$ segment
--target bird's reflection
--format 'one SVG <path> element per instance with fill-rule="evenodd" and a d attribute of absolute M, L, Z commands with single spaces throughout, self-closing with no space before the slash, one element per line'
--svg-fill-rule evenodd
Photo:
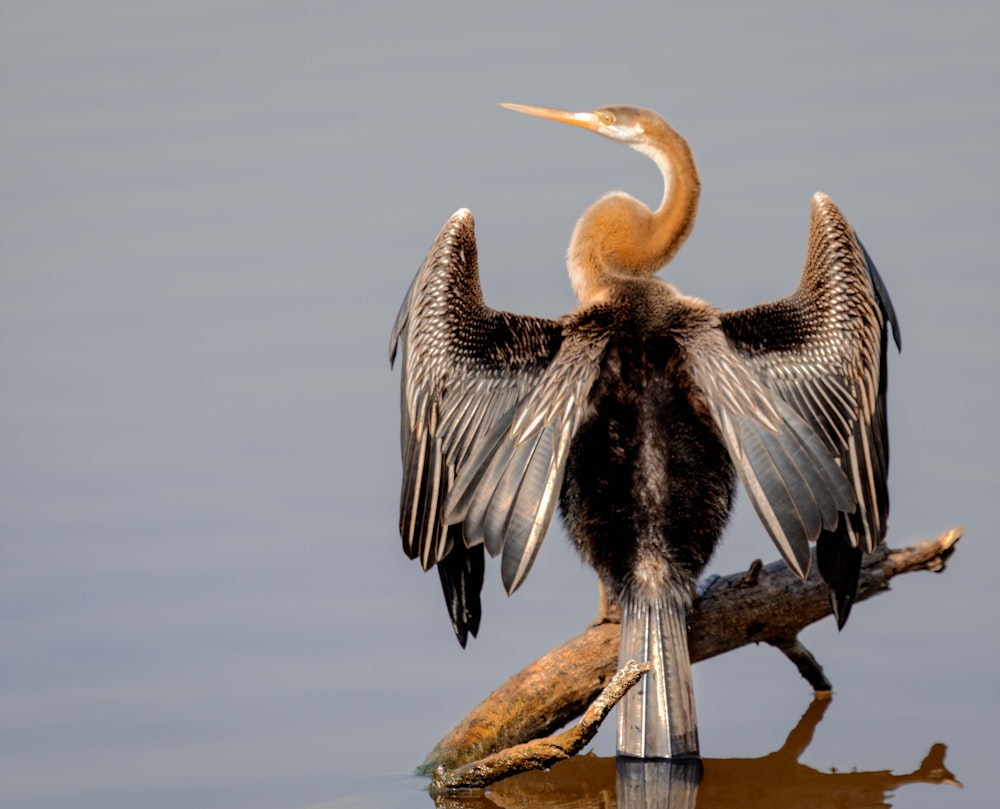
<path fill-rule="evenodd" d="M 619 757 L 616 763 L 616 802 L 619 809 L 644 809 L 648 807 L 667 807 L 671 809 L 696 809 L 698 788 L 703 775 L 703 763 L 700 759 L 680 760 L 647 760 Z"/>
<path fill-rule="evenodd" d="M 437 796 L 435 805 L 441 809 L 614 809 L 647 809 L 720 809 L 724 807 L 802 809 L 821 805 L 852 809 L 882 809 L 888 805 L 887 794 L 909 783 L 962 785 L 944 765 L 945 744 L 934 744 L 916 770 L 898 776 L 887 770 L 822 772 L 799 762 L 831 700 L 815 699 L 779 749 L 760 758 L 703 759 L 701 765 L 582 756 L 556 765 L 549 773 L 527 773 L 496 784 L 484 793 L 480 791 Z"/>

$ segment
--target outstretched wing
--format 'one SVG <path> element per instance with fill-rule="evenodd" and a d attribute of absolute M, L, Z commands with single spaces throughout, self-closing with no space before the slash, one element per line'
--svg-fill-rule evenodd
<path fill-rule="evenodd" d="M 856 502 L 846 476 L 816 431 L 768 385 L 745 356 L 733 348 L 716 318 L 712 327 L 695 331 L 683 340 L 688 368 L 704 398 L 754 507 L 789 567 L 801 578 L 807 576 L 811 559 L 809 546 L 826 530 L 836 529 L 842 513 L 854 511 Z"/>
<path fill-rule="evenodd" d="M 856 507 L 844 510 L 834 526 L 824 519 L 817 546 L 818 567 L 834 593 L 834 609 L 841 626 L 846 619 L 855 594 L 862 551 L 872 552 L 885 535 L 889 503 L 887 477 L 889 456 L 885 405 L 887 328 L 891 325 L 898 348 L 900 332 L 888 293 L 871 260 L 849 223 L 829 197 L 818 192 L 813 198 L 808 249 L 803 274 L 797 291 L 781 300 L 721 315 L 721 327 L 740 363 L 780 397 L 780 408 L 793 411 L 794 432 L 806 431 L 819 439 L 847 478 Z M 798 540 L 791 540 L 793 554 L 801 561 L 806 550 Z M 775 499 L 772 489 L 764 487 L 763 500 L 769 503 Z M 783 540 L 774 537 L 787 558 Z M 791 565 L 802 576 L 803 566 Z"/>
<path fill-rule="evenodd" d="M 403 475 L 399 529 L 407 556 L 419 559 L 425 570 L 437 564 L 455 633 L 464 647 L 467 633 L 477 634 L 484 545 L 494 555 L 503 551 L 503 576 L 510 592 L 524 579 L 551 518 L 561 482 L 566 453 L 590 382 L 581 368 L 579 348 L 565 351 L 564 322 L 503 313 L 485 306 L 479 283 L 472 213 L 462 209 L 446 222 L 411 286 L 396 321 L 391 340 L 390 361 L 400 345 L 403 349 L 401 436 Z"/>
<path fill-rule="evenodd" d="M 447 505 L 446 521 L 463 523 L 467 544 L 483 543 L 493 557 L 502 552 L 501 577 L 509 595 L 522 583 L 534 561 L 556 508 L 571 442 L 588 409 L 589 392 L 599 373 L 609 335 L 581 325 L 574 317 L 566 321 L 563 342 L 551 363 L 513 409 L 504 414 L 460 469 Z"/>

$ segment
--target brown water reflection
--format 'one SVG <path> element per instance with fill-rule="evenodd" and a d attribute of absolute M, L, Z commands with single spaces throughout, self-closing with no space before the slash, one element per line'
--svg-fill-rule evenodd
<path fill-rule="evenodd" d="M 824 772 L 800 763 L 831 700 L 815 699 L 778 750 L 758 758 L 704 759 L 700 784 L 690 768 L 671 767 L 668 762 L 623 762 L 591 755 L 580 756 L 556 766 L 548 773 L 528 773 L 497 784 L 487 793 L 479 791 L 437 797 L 434 804 L 440 809 L 600 809 L 646 807 L 669 809 L 716 809 L 737 806 L 746 809 L 780 806 L 784 809 L 827 807 L 842 809 L 882 809 L 890 804 L 886 797 L 902 785 L 917 783 L 962 786 L 944 764 L 946 745 L 933 743 L 924 759 L 913 772 L 896 775 L 887 770 Z"/>

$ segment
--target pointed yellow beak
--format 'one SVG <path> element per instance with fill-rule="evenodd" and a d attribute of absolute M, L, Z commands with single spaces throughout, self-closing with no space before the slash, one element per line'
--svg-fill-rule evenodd
<path fill-rule="evenodd" d="M 557 109 L 501 102 L 498 106 L 517 112 L 554 121 L 581 127 L 593 131 L 597 132 L 601 121 L 594 112 L 570 112 Z"/>

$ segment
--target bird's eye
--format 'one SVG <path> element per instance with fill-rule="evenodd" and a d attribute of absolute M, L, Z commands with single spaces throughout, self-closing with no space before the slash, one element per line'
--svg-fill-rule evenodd
<path fill-rule="evenodd" d="M 601 123 L 607 126 L 614 124 L 615 120 L 615 116 L 610 112 L 606 111 L 602 111 L 598 113 Z"/>

